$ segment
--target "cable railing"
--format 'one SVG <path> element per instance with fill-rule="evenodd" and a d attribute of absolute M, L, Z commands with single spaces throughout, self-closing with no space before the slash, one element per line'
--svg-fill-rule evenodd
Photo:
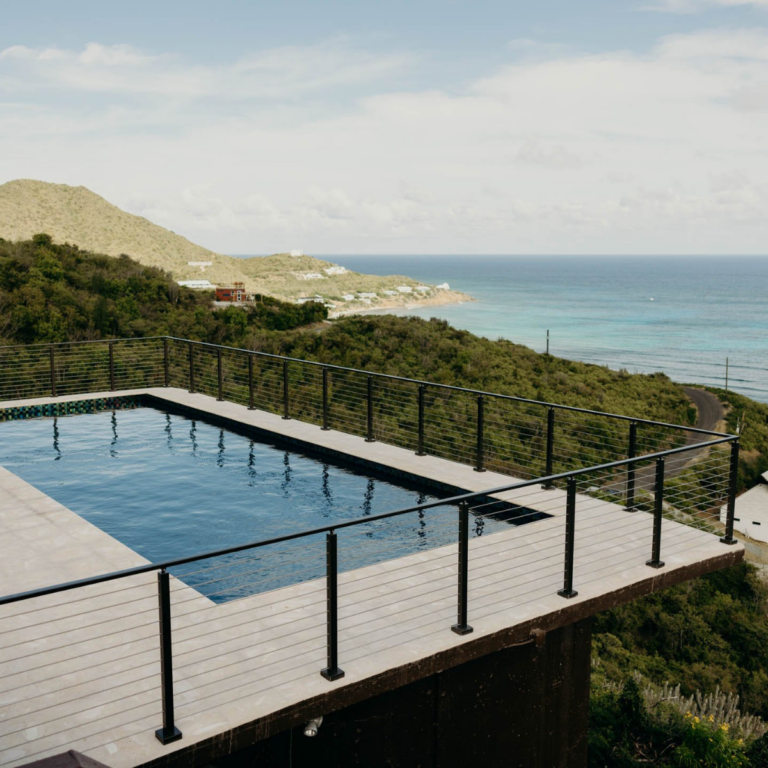
<path fill-rule="evenodd" d="M 349 670 L 368 669 L 384 652 L 441 637 L 448 629 L 462 637 L 502 616 L 514 617 L 531 605 L 590 593 L 634 566 L 655 572 L 715 546 L 737 544 L 733 534 L 739 437 L 665 424 L 178 339 L 161 338 L 0 349 L 0 396 L 4 399 L 174 386 L 371 440 L 384 440 L 420 455 L 439 456 L 489 470 L 529 475 L 493 487 L 269 538 L 0 597 L 0 699 L 10 708 L 0 724 L 0 765 L 43 756 L 68 746 L 93 750 L 114 742 L 115 727 L 125 738 L 153 731 L 163 745 L 181 739 L 183 728 L 217 709 L 276 693 L 291 681 L 310 680 L 318 674 L 333 684 Z M 579 435 L 581 450 L 568 446 Z"/>
<path fill-rule="evenodd" d="M 531 478 L 695 443 L 698 439 L 723 433 L 472 389 L 172 337 L 157 337 L 38 345 L 0 347 L 0 399 L 5 401 L 166 386 L 181 388 L 270 413 L 411 450 L 419 456 L 430 455 L 473 466 L 479 473 L 488 470 L 523 478 Z"/>

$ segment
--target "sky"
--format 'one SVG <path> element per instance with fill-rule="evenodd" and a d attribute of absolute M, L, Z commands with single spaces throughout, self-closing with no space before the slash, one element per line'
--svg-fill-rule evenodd
<path fill-rule="evenodd" d="M 297 248 L 313 254 L 768 254 L 768 0 L 514 0 L 262 1 L 134 0 L 130 3 L 0 0 L 0 183 L 23 177 L 86 187 L 115 204 L 224 254 L 265 254 Z"/>

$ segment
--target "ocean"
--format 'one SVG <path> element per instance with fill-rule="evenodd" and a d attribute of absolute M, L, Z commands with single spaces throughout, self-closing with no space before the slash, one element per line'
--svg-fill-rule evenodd
<path fill-rule="evenodd" d="M 555 257 L 441 256 L 322 256 L 355 271 L 377 274 L 401 274 L 434 284 L 448 282 L 451 288 L 471 294 L 477 301 L 464 304 L 391 311 L 395 314 L 443 318 L 454 326 L 493 339 L 504 338 L 544 352 L 549 329 L 551 354 L 633 372 L 663 372 L 678 382 L 725 386 L 726 362 L 729 358 L 729 388 L 763 402 L 768 402 L 768 257 Z"/>

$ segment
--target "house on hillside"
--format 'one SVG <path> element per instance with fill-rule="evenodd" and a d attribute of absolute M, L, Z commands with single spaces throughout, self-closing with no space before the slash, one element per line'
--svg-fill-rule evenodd
<path fill-rule="evenodd" d="M 736 502 L 734 521 L 734 529 L 747 537 L 761 542 L 768 543 L 768 471 L 761 476 L 760 482 L 752 488 L 737 497 Z M 724 524 L 726 520 L 727 510 L 727 505 L 720 508 L 720 520 Z"/>
<path fill-rule="evenodd" d="M 233 286 L 220 286 L 216 288 L 216 301 L 223 302 L 243 302 L 248 300 L 245 290 L 244 283 L 240 282 L 236 282 Z"/>
<path fill-rule="evenodd" d="M 178 285 L 189 288 L 193 289 L 202 290 L 212 290 L 216 287 L 208 280 L 179 280 Z"/>

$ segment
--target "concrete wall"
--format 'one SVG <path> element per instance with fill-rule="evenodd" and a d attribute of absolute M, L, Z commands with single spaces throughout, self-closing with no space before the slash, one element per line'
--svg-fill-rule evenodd
<path fill-rule="evenodd" d="M 470 765 L 495 768 L 579 768 L 586 765 L 591 634 L 591 618 L 548 633 L 542 646 L 527 644 L 495 652 L 332 713 L 316 713 L 325 715 L 318 737 L 306 738 L 298 726 L 209 764 L 221 768 L 317 768 L 321 767 L 464 768 Z"/>

